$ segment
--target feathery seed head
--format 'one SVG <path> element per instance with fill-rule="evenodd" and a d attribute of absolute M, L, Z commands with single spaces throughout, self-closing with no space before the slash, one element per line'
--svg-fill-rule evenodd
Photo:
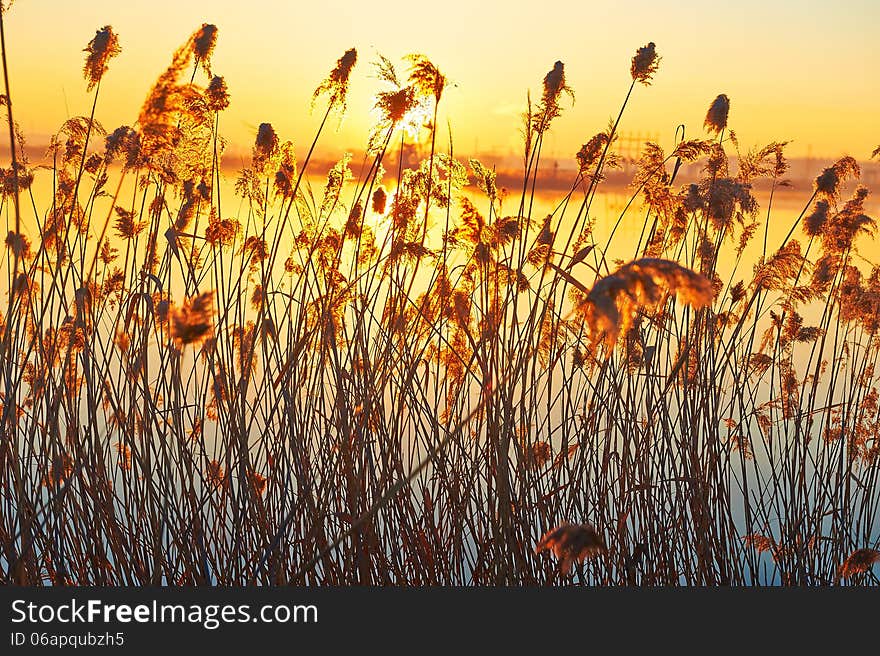
<path fill-rule="evenodd" d="M 631 75 L 633 80 L 641 83 L 647 86 L 651 84 L 651 78 L 658 68 L 659 63 L 661 59 L 656 52 L 654 43 L 650 42 L 645 46 L 638 48 L 636 55 L 632 58 L 631 67 Z"/>
<path fill-rule="evenodd" d="M 96 31 L 95 36 L 83 51 L 88 53 L 83 70 L 84 76 L 88 82 L 87 88 L 88 92 L 97 85 L 108 68 L 107 64 L 110 59 L 118 55 L 121 51 L 118 39 L 111 26 L 107 25 Z"/>
<path fill-rule="evenodd" d="M 580 172 L 585 173 L 597 162 L 604 151 L 609 141 L 609 137 L 607 132 L 602 132 L 593 136 L 587 143 L 583 145 L 576 155 L 576 159 L 578 163 Z"/>
<path fill-rule="evenodd" d="M 705 117 L 704 126 L 708 132 L 715 134 L 720 134 L 727 126 L 730 103 L 728 96 L 725 94 L 719 94 L 710 106 Z"/>
<path fill-rule="evenodd" d="M 267 162 L 273 158 L 279 151 L 279 139 L 272 125 L 264 122 L 260 124 L 255 141 L 252 158 L 254 168 L 262 172 Z"/>
<path fill-rule="evenodd" d="M 603 538 L 593 526 L 587 523 L 576 525 L 566 522 L 545 533 L 534 549 L 537 554 L 548 549 L 554 554 L 559 562 L 563 575 L 570 575 L 574 562 L 582 562 L 589 558 L 593 558 L 606 551 L 606 547 Z"/>
<path fill-rule="evenodd" d="M 566 88 L 565 81 L 564 65 L 562 61 L 557 60 L 552 68 L 546 75 L 544 79 L 544 83 L 543 101 L 547 106 L 557 103 L 561 92 Z"/>
<path fill-rule="evenodd" d="M 227 85 L 224 78 L 220 76 L 213 76 L 205 92 L 205 96 L 207 100 L 208 108 L 212 111 L 221 111 L 227 108 L 230 103 Z"/>
<path fill-rule="evenodd" d="M 579 304 L 579 309 L 590 330 L 591 338 L 594 345 L 604 341 L 607 349 L 606 356 L 610 355 L 620 333 L 626 333 L 641 310 L 658 307 L 671 294 L 677 294 L 680 301 L 698 309 L 712 303 L 714 292 L 711 281 L 704 276 L 669 260 L 654 258 L 642 258 L 621 266 L 616 272 L 599 279 Z"/>
<path fill-rule="evenodd" d="M 215 25 L 205 23 L 193 35 L 192 41 L 193 45 L 193 53 L 196 59 L 196 64 L 201 64 L 206 74 L 211 75 L 210 64 L 211 56 L 216 45 L 218 33 L 218 29 Z"/>
<path fill-rule="evenodd" d="M 372 199 L 372 209 L 375 214 L 384 214 L 386 208 L 387 194 L 383 187 L 379 187 L 373 194 Z"/>
<path fill-rule="evenodd" d="M 350 48 L 338 60 L 336 66 L 325 80 L 318 86 L 313 95 L 312 102 L 314 103 L 320 95 L 327 93 L 330 97 L 329 103 L 330 107 L 338 108 L 343 113 L 346 108 L 346 98 L 348 91 L 350 74 L 357 60 L 357 52 L 355 48 Z"/>
<path fill-rule="evenodd" d="M 439 102 L 447 82 L 446 78 L 433 63 L 428 60 L 424 55 L 417 54 L 413 54 L 406 57 L 412 62 L 412 66 L 409 80 L 419 93 L 423 95 L 434 96 L 435 102 Z"/>
<path fill-rule="evenodd" d="M 533 114 L 530 109 L 525 118 L 528 122 L 526 127 L 527 139 L 532 132 L 540 134 L 548 129 L 551 121 L 562 113 L 559 103 L 560 96 L 563 92 L 567 93 L 573 101 L 574 95 L 571 89 L 565 83 L 564 63 L 560 61 L 556 61 L 553 67 L 546 75 L 543 82 L 543 94 L 538 113 Z"/>
<path fill-rule="evenodd" d="M 827 200 L 822 199 L 817 201 L 811 213 L 804 218 L 803 223 L 804 232 L 809 236 L 817 236 L 821 233 L 829 217 L 829 204 Z"/>
<path fill-rule="evenodd" d="M 198 343 L 209 337 L 213 329 L 213 310 L 214 290 L 197 295 L 194 297 L 186 299 L 181 307 L 175 309 L 171 316 L 171 334 L 177 344 L 181 347 L 192 343 Z"/>
<path fill-rule="evenodd" d="M 836 200 L 839 195 L 841 185 L 851 177 L 860 177 L 860 167 L 854 158 L 850 156 L 845 156 L 840 159 L 831 166 L 824 169 L 822 173 L 816 178 L 814 183 L 816 192 L 826 197 L 830 200 Z"/>
<path fill-rule="evenodd" d="M 842 578 L 849 578 L 859 573 L 867 572 L 876 562 L 880 562 L 880 550 L 865 548 L 854 551 L 840 567 L 839 573 Z"/>

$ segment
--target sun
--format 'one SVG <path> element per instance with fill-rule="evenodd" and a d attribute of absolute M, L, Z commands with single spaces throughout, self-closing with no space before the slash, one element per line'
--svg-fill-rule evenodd
<path fill-rule="evenodd" d="M 422 143 L 428 141 L 432 126 L 432 107 L 429 99 L 416 95 L 412 87 L 404 87 L 394 92 L 381 92 L 375 95 L 372 113 L 377 133 L 387 137 L 389 129 L 394 137 L 402 137 L 408 143 Z"/>
<path fill-rule="evenodd" d="M 427 99 L 421 98 L 416 103 L 404 116 L 399 123 L 397 127 L 404 135 L 407 141 L 411 142 L 420 143 L 428 141 L 430 132 L 434 127 L 432 123 L 432 116 L 430 104 Z"/>

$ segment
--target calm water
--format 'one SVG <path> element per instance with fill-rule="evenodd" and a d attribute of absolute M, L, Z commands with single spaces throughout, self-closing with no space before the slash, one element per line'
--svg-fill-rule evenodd
<path fill-rule="evenodd" d="M 645 211 L 639 198 L 632 202 L 627 190 L 618 189 L 597 193 L 588 214 L 594 226 L 594 237 L 597 244 L 603 247 L 608 240 L 614 225 L 619 220 L 619 224 L 606 256 L 613 271 L 613 259 L 633 259 L 645 224 Z M 772 252 L 780 245 L 803 209 L 810 194 L 808 189 L 777 194 L 767 230 L 768 251 Z M 536 195 L 532 212 L 533 217 L 553 216 L 553 226 L 559 225 L 558 238 L 566 236 L 577 216 L 583 196 L 575 195 L 565 206 L 562 192 Z M 722 258 L 719 264 L 720 274 L 734 282 L 740 279 L 750 280 L 753 266 L 762 254 L 765 228 L 761 226 L 733 272 L 734 258 Z M 249 211 L 247 204 L 233 194 L 233 176 L 228 175 L 221 197 L 223 218 L 236 218 L 244 225 L 250 225 L 251 234 L 263 225 L 263 217 Z M 49 208 L 45 200 L 49 198 L 49 176 L 44 173 L 36 180 L 33 192 L 37 215 L 43 216 Z M 93 248 L 110 208 L 109 200 L 101 197 L 96 204 L 93 216 L 90 244 Z M 37 233 L 30 196 L 26 196 L 22 204 L 25 220 L 24 225 L 35 244 Z M 130 183 L 122 188 L 118 204 L 127 207 L 138 207 L 140 196 Z M 489 203 L 478 191 L 469 189 L 466 193 L 484 215 L 489 214 Z M 863 240 L 860 248 L 869 261 L 874 259 L 877 249 L 875 241 Z M 503 215 L 516 214 L 519 199 L 510 196 L 502 210 Z M 314 178 L 309 182 L 319 205 L 324 179 Z M 430 234 L 437 242 L 442 231 L 441 217 L 434 216 Z M 734 513 L 738 522 L 744 518 L 741 497 L 733 495 Z M 755 454 L 760 468 L 770 467 L 768 455 L 757 450 Z M 767 192 L 758 192 L 762 218 L 766 216 Z M 342 195 L 342 202 L 347 205 L 353 195 L 350 185 Z M 374 227 L 379 237 L 388 226 L 381 221 L 376 221 Z M 872 203 L 867 210 L 869 214 L 877 216 L 878 204 Z M 592 280 L 592 273 L 584 269 L 585 284 Z M 806 240 L 797 228 L 795 237 L 805 244 Z M 730 252 L 735 246 L 731 241 L 723 247 Z M 277 225 L 277 217 L 269 215 L 270 224 Z M 344 222 L 344 210 L 337 219 L 338 223 Z M 106 234 L 113 235 L 112 222 Z M 292 226 L 295 231 L 298 226 L 294 219 Z M 550 417 L 551 425 L 559 418 Z M 557 380 L 554 384 L 557 390 L 561 382 Z M 160 252 L 165 249 L 164 241 L 160 246 Z M 763 559 L 770 559 L 769 554 L 764 554 Z M 176 202 L 169 202 L 169 206 L 175 207 Z M 283 255 L 279 260 L 279 267 L 283 262 Z M 810 258 L 819 253 L 813 251 Z"/>

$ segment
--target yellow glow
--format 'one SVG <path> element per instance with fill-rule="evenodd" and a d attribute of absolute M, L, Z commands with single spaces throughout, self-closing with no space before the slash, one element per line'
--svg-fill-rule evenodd
<path fill-rule="evenodd" d="M 544 149 L 548 158 L 568 159 L 616 114 L 629 86 L 629 62 L 637 47 L 653 40 L 662 59 L 652 87 L 637 86 L 620 127 L 625 133 L 657 136 L 668 146 L 679 124 L 686 125 L 688 136 L 699 136 L 708 103 L 720 92 L 731 97 L 730 123 L 745 147 L 775 140 L 792 140 L 789 156 L 838 156 L 844 152 L 865 160 L 880 140 L 876 109 L 880 104 L 880 86 L 874 66 L 880 59 L 880 43 L 873 32 L 880 19 L 880 5 L 870 0 L 846 0 L 832 6 L 812 0 L 769 3 L 749 0 L 736 4 L 701 2 L 662 3 L 634 0 L 624 3 L 555 2 L 537 6 L 533 3 L 452 1 L 441 3 L 389 2 L 298 3 L 264 0 L 188 3 L 166 0 L 148 2 L 28 0 L 15 3 L 6 18 L 14 106 L 18 120 L 32 144 L 43 143 L 68 116 L 88 114 L 92 102 L 81 73 L 85 46 L 98 28 L 110 23 L 119 36 L 123 54 L 111 62 L 102 87 L 96 116 L 109 129 L 134 122 L 147 91 L 176 48 L 205 21 L 220 27 L 213 71 L 226 77 L 233 103 L 221 119 L 221 130 L 236 150 L 247 153 L 261 121 L 271 122 L 281 137 L 302 146 L 310 143 L 321 112 L 308 113 L 311 94 L 347 47 L 358 47 L 359 59 L 352 78 L 348 113 L 342 124 L 322 138 L 320 149 L 331 154 L 364 147 L 370 130 L 372 101 L 379 86 L 370 63 L 380 51 L 406 72 L 405 54 L 424 53 L 450 80 L 440 106 L 438 143 L 446 144 L 449 123 L 458 153 L 488 152 L 512 156 L 521 152 L 520 119 L 528 90 L 539 99 L 543 77 L 558 58 L 577 99 L 554 124 Z"/>
<path fill-rule="evenodd" d="M 428 130 L 430 126 L 432 108 L 424 101 L 420 101 L 411 109 L 405 114 L 396 127 L 396 129 L 403 133 L 407 143 L 419 143 L 428 140 Z"/>

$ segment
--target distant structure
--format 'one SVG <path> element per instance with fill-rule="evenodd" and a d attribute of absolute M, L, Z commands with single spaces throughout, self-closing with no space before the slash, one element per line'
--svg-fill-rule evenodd
<path fill-rule="evenodd" d="M 659 134 L 655 133 L 641 133 L 624 132 L 619 134 L 613 145 L 613 147 L 620 157 L 624 173 L 628 174 L 632 172 L 642 153 L 647 142 L 659 143 Z"/>

